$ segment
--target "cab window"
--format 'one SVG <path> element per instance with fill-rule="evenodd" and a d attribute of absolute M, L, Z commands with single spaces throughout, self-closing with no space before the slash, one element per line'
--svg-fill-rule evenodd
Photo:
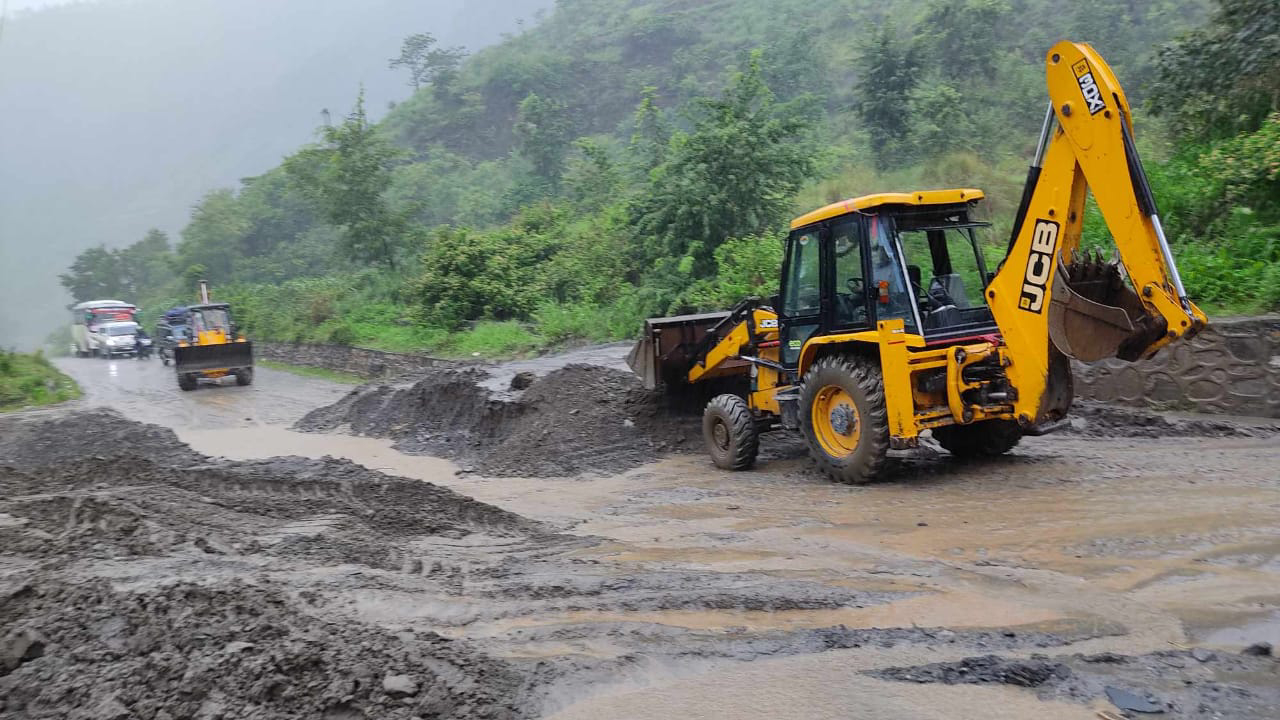
<path fill-rule="evenodd" d="M 792 317 L 818 313 L 820 309 L 820 244 L 817 230 L 794 235 L 790 244 L 787 282 L 783 302 L 783 314 Z"/>
<path fill-rule="evenodd" d="M 832 227 L 832 239 L 834 266 L 834 319 L 836 327 L 869 326 L 867 303 L 868 298 L 862 251 L 863 226 L 857 216 L 837 221 Z"/>

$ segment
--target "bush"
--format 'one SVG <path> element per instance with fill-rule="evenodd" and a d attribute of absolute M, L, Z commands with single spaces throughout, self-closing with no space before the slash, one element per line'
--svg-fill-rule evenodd
<path fill-rule="evenodd" d="M 523 354 L 537 349 L 541 344 L 539 339 L 523 326 L 516 322 L 479 322 L 473 329 L 454 335 L 447 346 L 451 354 L 466 356 L 476 355 L 490 358 Z"/>

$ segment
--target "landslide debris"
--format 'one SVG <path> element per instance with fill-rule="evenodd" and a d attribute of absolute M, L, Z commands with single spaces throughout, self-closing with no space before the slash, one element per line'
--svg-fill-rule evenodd
<path fill-rule="evenodd" d="M 387 718 L 521 718 L 515 703 L 522 695 L 523 678 L 506 663 L 471 650 L 465 644 L 428 633 L 405 637 L 363 623 L 331 623 L 307 613 L 305 604 L 273 584 L 259 585 L 236 580 L 213 586 L 181 582 L 141 591 L 115 589 L 106 579 L 86 583 L 34 582 L 7 589 L 0 601 L 0 625 L 9 631 L 0 641 L 0 651 L 18 652 L 18 660 L 0 676 L 0 718 L 144 718 L 150 720 L 186 718 L 269 718 L 292 719 L 380 717 Z M 387 688 L 386 679 L 406 675 L 412 685 Z"/>
<path fill-rule="evenodd" d="M 159 426 L 132 422 L 116 411 L 104 407 L 51 416 L 40 414 L 25 416 L 20 414 L 7 416 L 0 425 L 0 465 L 21 469 L 39 467 L 87 457 L 138 453 L 145 449 L 145 456 L 157 462 L 172 463 L 196 462 L 200 456 L 180 441 L 171 430 Z"/>
<path fill-rule="evenodd" d="M 528 383 L 520 394 L 494 392 L 481 385 L 488 373 L 478 368 L 444 370 L 432 373 L 411 384 L 368 386 L 355 390 L 333 405 L 313 411 L 297 422 L 296 428 L 309 431 L 349 430 L 355 434 L 393 439 L 401 451 L 434 454 L 456 459 L 486 476 L 565 476 L 587 471 L 618 471 L 643 464 L 666 452 L 688 447 L 697 450 L 701 404 L 691 400 L 680 403 L 664 393 L 646 390 L 631 373 L 580 363 L 557 369 Z"/>
<path fill-rule="evenodd" d="M 1274 658 L 1241 654 L 1206 653 L 1198 649 L 1186 651 L 1165 651 L 1133 656 L 1109 653 L 1055 657 L 1032 655 L 1028 660 L 991 655 L 911 667 L 892 667 L 866 672 L 873 677 L 902 682 L 956 684 L 1006 684 L 1032 689 L 1041 700 L 1065 700 L 1083 703 L 1107 702 L 1108 697 L 1135 697 L 1159 707 L 1160 717 L 1201 719 L 1270 720 L 1280 703 L 1280 663 Z"/>
<path fill-rule="evenodd" d="M 422 600 L 456 594 L 467 547 L 554 548 L 561 540 L 543 525 L 432 484 L 382 475 L 346 461 L 285 458 L 248 462 L 220 461 L 197 455 L 167 431 L 125 420 L 114 413 L 94 412 L 0 420 L 0 718 L 333 718 L 524 718 L 535 711 L 527 689 L 535 674 L 490 655 L 467 640 L 447 639 L 429 631 L 397 631 L 349 610 L 352 600 L 401 581 Z"/>
<path fill-rule="evenodd" d="M 1230 418 L 1205 415 L 1190 417 L 1135 408 L 1091 402 L 1076 402 L 1070 412 L 1071 421 L 1065 432 L 1086 437 L 1115 438 L 1208 437 L 1228 438 L 1233 437 L 1247 438 L 1272 436 L 1280 433 L 1280 427 L 1269 424 L 1251 424 Z"/>

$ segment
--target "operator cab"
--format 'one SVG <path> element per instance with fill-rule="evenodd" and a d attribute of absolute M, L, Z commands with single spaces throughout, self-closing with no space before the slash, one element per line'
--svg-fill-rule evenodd
<path fill-rule="evenodd" d="M 983 295 L 990 279 L 979 241 L 980 233 L 991 225 L 976 216 L 983 193 L 975 188 L 870 195 L 830 205 L 794 220 L 788 240 L 778 310 L 783 319 L 782 364 L 794 368 L 806 340 L 814 336 L 874 329 L 878 321 L 900 317 L 907 333 L 922 336 L 928 345 L 999 332 Z"/>

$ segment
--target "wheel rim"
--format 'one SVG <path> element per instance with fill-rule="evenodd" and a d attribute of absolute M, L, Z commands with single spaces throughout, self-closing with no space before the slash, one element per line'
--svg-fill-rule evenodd
<path fill-rule="evenodd" d="M 717 418 L 714 423 L 712 430 L 712 441 L 719 450 L 724 451 L 728 451 L 730 443 L 730 436 L 728 428 L 723 420 Z"/>
<path fill-rule="evenodd" d="M 811 408 L 811 423 L 816 439 L 824 451 L 833 458 L 843 458 L 857 451 L 861 436 L 861 418 L 854 399 L 844 388 L 833 385 L 824 386 L 816 395 Z"/>

